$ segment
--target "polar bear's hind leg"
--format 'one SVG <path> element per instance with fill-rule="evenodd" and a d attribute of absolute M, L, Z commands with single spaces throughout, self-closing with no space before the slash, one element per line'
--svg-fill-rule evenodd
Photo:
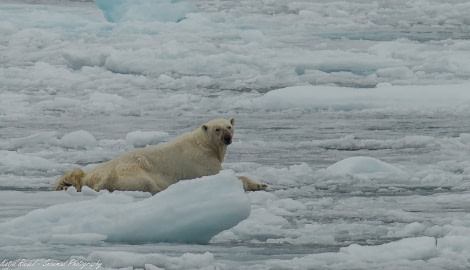
<path fill-rule="evenodd" d="M 102 181 L 101 185 L 95 189 L 107 189 L 111 191 L 117 190 L 138 191 L 150 192 L 150 193 L 154 194 L 167 188 L 170 183 L 167 183 L 161 175 L 154 174 L 150 174 L 146 168 L 149 167 L 139 163 L 135 163 L 121 162 L 115 167 L 107 177 L 106 181 Z"/>

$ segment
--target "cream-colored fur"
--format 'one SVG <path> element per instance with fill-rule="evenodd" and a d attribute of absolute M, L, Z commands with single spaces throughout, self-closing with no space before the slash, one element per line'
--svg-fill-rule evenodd
<path fill-rule="evenodd" d="M 63 175 L 56 186 L 56 190 L 64 190 L 73 185 L 79 192 L 84 185 L 96 190 L 106 189 L 111 191 L 118 190 L 135 190 L 156 193 L 181 180 L 192 179 L 217 174 L 221 170 L 227 148 L 233 139 L 235 118 L 228 119 L 214 119 L 192 132 L 181 135 L 174 140 L 166 144 L 148 147 L 129 152 L 107 162 L 100 164 L 89 172 L 85 172 L 77 168 Z M 239 176 L 245 190 L 265 190 L 267 185 L 256 182 L 243 176 Z"/>

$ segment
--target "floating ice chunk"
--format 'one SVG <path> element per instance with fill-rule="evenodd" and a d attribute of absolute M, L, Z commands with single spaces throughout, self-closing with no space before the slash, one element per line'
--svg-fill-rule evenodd
<path fill-rule="evenodd" d="M 102 47 L 100 48 L 96 48 L 84 50 L 82 49 L 68 50 L 63 53 L 63 57 L 66 62 L 67 66 L 73 69 L 79 69 L 85 66 L 104 66 L 108 57 L 113 53 L 114 49 L 110 47 Z"/>
<path fill-rule="evenodd" d="M 390 164 L 381 161 L 375 158 L 369 157 L 364 157 L 359 156 L 347 158 L 329 166 L 327 170 L 333 173 L 340 174 L 363 174 L 386 173 L 403 173 L 403 171 L 396 167 Z"/>
<path fill-rule="evenodd" d="M 142 254 L 120 251 L 94 251 L 87 257 L 88 261 L 100 261 L 108 267 L 118 268 L 125 267 L 130 265 L 136 268 L 155 269 L 214 269 L 209 267 L 214 264 L 214 256 L 212 253 L 208 252 L 201 254 L 186 253 L 179 257 L 174 257 L 156 253 L 152 254 Z"/>
<path fill-rule="evenodd" d="M 123 108 L 127 103 L 127 101 L 122 97 L 116 94 L 112 94 L 102 93 L 97 92 L 90 95 L 88 103 L 90 109 L 95 110 L 99 112 L 104 112 L 117 110 Z"/>
<path fill-rule="evenodd" d="M 102 114 L 116 114 L 128 116 L 139 116 L 141 113 L 140 108 L 135 104 L 134 104 L 120 95 L 116 94 L 110 94 L 106 93 L 94 92 L 89 96 L 88 101 L 83 103 L 83 107 L 91 113 Z"/>
<path fill-rule="evenodd" d="M 61 113 L 68 112 L 76 110 L 80 108 L 81 103 L 79 100 L 71 98 L 61 97 L 55 97 L 54 99 L 50 99 L 38 102 L 35 105 L 36 108 L 43 111 L 50 111 L 59 112 Z"/>
<path fill-rule="evenodd" d="M 155 266 L 151 264 L 145 264 L 144 267 L 145 270 L 164 270 L 164 268 L 162 268 Z"/>
<path fill-rule="evenodd" d="M 47 241 L 47 242 L 51 243 L 76 245 L 83 244 L 87 244 L 93 242 L 98 242 L 106 239 L 106 236 L 101 234 L 89 233 L 78 233 L 76 234 L 57 234 L 53 235 L 49 238 L 48 236 Z"/>
<path fill-rule="evenodd" d="M 437 240 L 437 247 L 441 250 L 452 250 L 460 253 L 464 253 L 468 254 L 468 252 L 470 249 L 470 237 L 466 235 L 463 235 L 466 232 L 462 232 L 462 235 L 452 235 L 448 235 L 444 237 Z M 468 230 L 466 228 L 462 230 Z"/>
<path fill-rule="evenodd" d="M 154 196 L 139 201 L 123 192 L 101 194 L 94 199 L 52 206 L 48 208 L 35 210 L 25 215 L 0 224 L 2 235 L 7 235 L 11 238 L 0 237 L 0 241 L 11 241 L 12 237 L 19 237 L 24 241 L 34 241 L 74 244 L 83 244 L 84 238 L 91 242 L 101 241 L 134 243 L 169 242 L 207 243 L 215 235 L 224 230 L 229 229 L 248 217 L 250 213 L 250 202 L 242 187 L 242 183 L 236 177 L 233 171 L 223 171 L 217 175 L 179 182 Z"/>
<path fill-rule="evenodd" d="M 2 21 L 2 22 L 0 25 L 0 33 L 4 35 L 7 34 L 12 34 L 20 31 L 21 29 L 21 28 L 14 24 L 10 22 L 6 21 Z"/>
<path fill-rule="evenodd" d="M 265 44 L 267 41 L 266 37 L 264 35 L 261 31 L 257 30 L 245 30 L 240 33 L 240 37 L 247 43 L 253 42 L 261 44 Z"/>
<path fill-rule="evenodd" d="M 150 131 L 139 131 L 141 130 L 137 131 L 131 132 L 127 134 L 125 140 L 127 144 L 131 144 L 135 147 L 144 147 L 148 145 L 154 145 L 163 142 L 165 138 L 166 138 L 170 135 L 166 132 Z"/>
<path fill-rule="evenodd" d="M 266 209 L 263 208 L 253 209 L 252 216 L 257 218 L 250 218 L 245 220 L 239 224 L 224 236 L 226 237 L 232 232 L 237 238 L 245 240 L 251 240 L 255 239 L 261 241 L 265 241 L 269 239 L 274 239 L 278 238 L 282 233 L 283 228 L 289 226 L 288 220 L 281 216 L 276 215 L 272 213 Z"/>
<path fill-rule="evenodd" d="M 301 269 L 376 269 L 398 269 L 400 264 L 412 261 L 421 262 L 438 257 L 438 251 L 435 238 L 431 237 L 418 237 L 414 238 L 406 238 L 393 242 L 387 243 L 380 245 L 366 246 L 355 244 L 341 248 L 339 252 L 330 252 L 307 255 L 303 257 L 298 257 L 291 260 L 280 261 L 273 260 L 267 263 L 277 269 L 290 269 L 294 268 Z M 404 267 L 404 269 L 420 269 L 420 267 L 412 268 L 414 267 Z"/>
<path fill-rule="evenodd" d="M 4 172 L 13 172 L 22 171 L 22 172 L 30 170 L 53 170 L 57 168 L 57 164 L 54 162 L 47 159 L 29 154 L 22 154 L 15 151 L 0 151 L 0 170 Z M 2 181 L 6 181 L 3 178 Z"/>
<path fill-rule="evenodd" d="M 399 231 L 395 232 L 389 232 L 389 236 L 398 237 L 410 237 L 423 235 L 426 233 L 424 233 L 427 228 L 423 223 L 417 222 L 412 222 L 414 223 L 407 224 L 404 228 Z"/>
<path fill-rule="evenodd" d="M 378 246 L 363 246 L 355 244 L 340 249 L 340 252 L 347 254 L 358 260 L 373 262 L 385 262 L 394 261 L 402 259 L 413 260 L 423 260 L 436 257 L 437 253 L 436 242 L 435 238 L 431 237 L 419 237 L 415 238 L 407 238 Z"/>
<path fill-rule="evenodd" d="M 324 110 L 328 109 L 341 110 L 358 110 L 383 108 L 403 108 L 422 109 L 451 107 L 459 110 L 467 108 L 470 97 L 470 91 L 468 91 L 469 84 L 462 84 L 460 85 L 444 86 L 440 85 L 436 86 L 432 86 L 428 85 L 424 86 L 393 86 L 382 85 L 378 88 L 355 88 L 323 86 L 294 86 L 273 90 L 257 98 L 253 99 L 253 105 L 271 110 L 282 110 L 298 108 L 317 109 Z M 446 88 L 446 92 L 441 90 Z"/>
<path fill-rule="evenodd" d="M 106 19 L 110 22 L 135 21 L 150 21 L 173 22 L 177 22 L 182 20 L 189 13 L 197 11 L 196 5 L 191 0 L 94 0 L 95 4 L 102 10 Z"/>
<path fill-rule="evenodd" d="M 15 150 L 23 148 L 33 148 L 44 147 L 44 145 L 50 146 L 54 146 L 59 145 L 57 137 L 56 139 L 57 132 L 53 131 L 51 132 L 40 132 L 29 136 L 17 138 L 12 139 L 8 141 L 0 141 L 0 148 L 4 148 L 10 150 Z"/>
<path fill-rule="evenodd" d="M 390 140 L 362 139 L 358 138 L 353 135 L 347 135 L 344 137 L 336 139 L 332 139 L 314 140 L 310 142 L 304 142 L 300 143 L 300 146 L 307 147 L 311 146 L 324 148 L 327 149 L 350 150 L 368 149 L 368 150 L 391 149 L 395 149 L 416 148 L 416 149 L 429 147 L 437 143 L 437 139 L 435 137 L 418 135 L 411 135 L 395 140 Z"/>
<path fill-rule="evenodd" d="M 76 131 L 69 133 L 65 134 L 61 139 L 62 146 L 67 148 L 80 149 L 85 149 L 96 146 L 97 142 L 94 136 L 88 132 L 83 130 L 78 130 L 80 131 Z"/>

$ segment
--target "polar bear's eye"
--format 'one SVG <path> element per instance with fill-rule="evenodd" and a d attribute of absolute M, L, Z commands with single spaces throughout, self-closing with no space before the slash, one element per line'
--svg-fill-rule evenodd
<path fill-rule="evenodd" d="M 231 127 L 232 126 L 227 126 L 227 130 L 228 128 L 230 131 Z"/>
<path fill-rule="evenodd" d="M 215 130 L 216 132 L 220 132 L 220 128 L 216 128 Z"/>

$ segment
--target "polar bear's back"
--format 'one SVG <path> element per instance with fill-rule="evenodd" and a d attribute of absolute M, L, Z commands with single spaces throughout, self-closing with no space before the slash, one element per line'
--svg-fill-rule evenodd
<path fill-rule="evenodd" d="M 219 160 L 215 157 L 200 147 L 197 142 L 197 137 L 200 131 L 196 131 L 179 136 L 169 143 L 137 149 L 133 151 L 123 154 L 107 162 L 100 164 L 91 171 L 87 173 L 84 180 L 87 185 L 97 187 L 94 189 L 123 190 L 142 190 L 149 191 L 153 193 L 163 190 L 172 184 L 182 180 L 198 178 L 203 176 L 217 174 L 222 168 Z"/>

